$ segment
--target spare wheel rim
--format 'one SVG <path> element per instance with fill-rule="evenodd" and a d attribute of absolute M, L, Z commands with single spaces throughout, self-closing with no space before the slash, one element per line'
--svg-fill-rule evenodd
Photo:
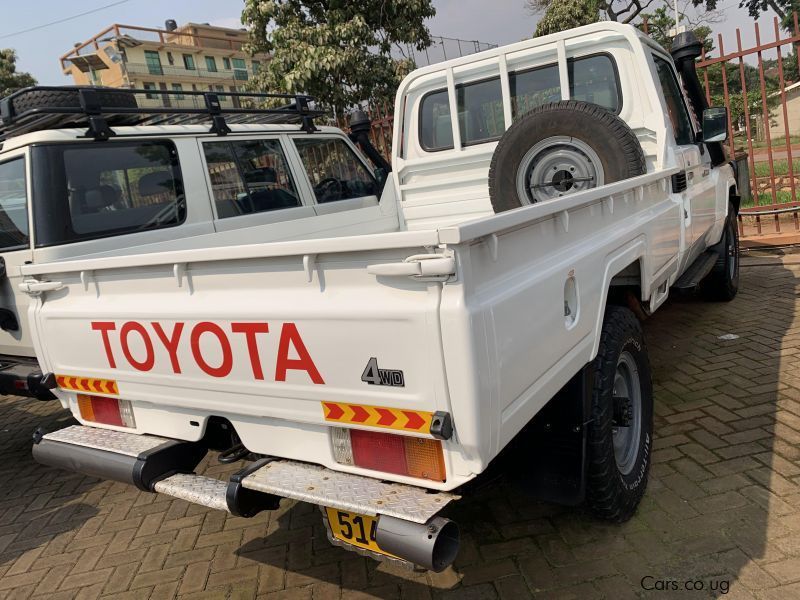
<path fill-rule="evenodd" d="M 553 136 L 542 140 L 529 149 L 523 157 L 517 170 L 516 183 L 518 196 L 523 204 L 530 204 L 555 198 L 604 185 L 604 171 L 599 156 L 590 146 L 577 138 L 566 136 Z"/>

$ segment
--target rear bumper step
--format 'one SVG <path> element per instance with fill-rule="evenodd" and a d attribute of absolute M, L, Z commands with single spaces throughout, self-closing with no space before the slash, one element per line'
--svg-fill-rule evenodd
<path fill-rule="evenodd" d="M 250 517 L 264 510 L 276 510 L 281 498 L 289 498 L 345 511 L 369 515 L 378 519 L 376 538 L 380 549 L 404 561 L 439 572 L 454 560 L 458 549 L 458 528 L 454 523 L 436 515 L 446 505 L 459 496 L 335 471 L 317 465 L 273 458 L 266 458 L 256 461 L 232 476 L 228 482 L 193 474 L 195 468 L 207 453 L 207 449 L 201 442 L 188 442 L 75 425 L 47 434 L 34 436 L 33 456 L 39 462 L 46 465 L 131 484 L 144 491 L 160 493 L 239 516 Z M 381 555 L 368 552 L 373 558 L 384 559 Z"/>

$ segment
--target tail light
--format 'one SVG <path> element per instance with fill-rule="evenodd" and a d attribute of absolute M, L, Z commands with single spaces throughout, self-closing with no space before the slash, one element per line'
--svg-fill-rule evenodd
<path fill-rule="evenodd" d="M 78 394 L 78 406 L 82 418 L 86 421 L 129 428 L 134 428 L 136 426 L 131 403 L 129 401 L 112 398 L 102 397 L 83 394 Z"/>
<path fill-rule="evenodd" d="M 352 465 L 372 470 L 437 481 L 446 481 L 446 475 L 441 441 L 436 440 L 354 429 L 331 428 L 335 460 L 341 464 Z"/>

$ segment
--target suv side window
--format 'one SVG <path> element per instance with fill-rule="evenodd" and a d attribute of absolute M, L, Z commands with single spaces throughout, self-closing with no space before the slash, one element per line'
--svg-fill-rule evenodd
<path fill-rule="evenodd" d="M 377 181 L 348 145 L 342 139 L 318 137 L 295 138 L 294 142 L 307 173 L 318 204 L 335 201 L 377 195 L 378 191 Z"/>
<path fill-rule="evenodd" d="M 677 80 L 669 62 L 653 54 L 654 60 L 660 83 L 677 144 L 682 145 L 694 144 L 694 139 L 690 118 Z"/>
<path fill-rule="evenodd" d="M 27 246 L 29 238 L 25 168 L 24 158 L 17 158 L 4 163 L 0 163 L 0 248 L 5 249 L 18 248 Z"/>
<path fill-rule="evenodd" d="M 173 143 L 167 140 L 149 141 L 111 141 L 101 144 L 89 142 L 33 146 L 32 151 L 33 191 L 34 212 L 41 217 L 35 220 L 36 246 L 43 247 L 176 226 L 185 221 L 186 205 L 177 151 Z"/>
<path fill-rule="evenodd" d="M 280 141 L 271 139 L 205 142 L 203 147 L 218 217 L 224 218 L 294 207 L 301 205 Z"/>

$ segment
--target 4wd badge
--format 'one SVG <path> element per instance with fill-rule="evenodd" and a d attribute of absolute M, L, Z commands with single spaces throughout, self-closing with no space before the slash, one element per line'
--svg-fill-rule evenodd
<path fill-rule="evenodd" d="M 380 369 L 378 366 L 377 358 L 372 357 L 368 362 L 366 367 L 361 376 L 361 380 L 371 385 L 378 385 L 400 387 L 404 387 L 404 375 L 402 370 Z"/>

